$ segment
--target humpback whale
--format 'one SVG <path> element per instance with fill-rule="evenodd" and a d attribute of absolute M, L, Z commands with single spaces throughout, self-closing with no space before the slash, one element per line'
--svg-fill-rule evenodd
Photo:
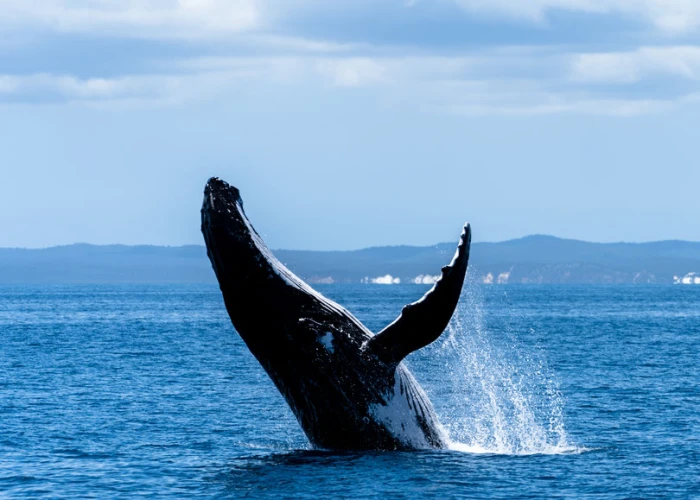
<path fill-rule="evenodd" d="M 347 310 L 314 290 L 276 259 L 246 217 L 238 189 L 217 178 L 211 178 L 205 186 L 201 227 L 210 261 L 219 283 L 225 306 L 235 329 L 286 400 L 312 445 L 317 448 L 335 450 L 384 450 L 446 448 L 448 440 L 429 399 L 402 361 L 409 354 L 435 341 L 447 326 L 458 303 L 468 264 L 471 234 L 469 224 L 465 225 L 454 257 L 432 289 L 416 302 L 405 306 L 397 319 L 375 336 Z"/>

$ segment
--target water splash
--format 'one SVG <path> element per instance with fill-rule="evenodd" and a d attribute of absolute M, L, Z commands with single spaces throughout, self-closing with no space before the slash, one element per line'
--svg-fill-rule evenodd
<path fill-rule="evenodd" d="M 465 287 L 462 300 L 435 354 L 449 371 L 451 384 L 447 414 L 443 411 L 442 418 L 451 440 L 451 449 L 465 452 L 522 455 L 576 453 L 582 451 L 569 442 L 564 423 L 563 406 L 564 402 L 554 375 L 548 368 L 544 354 L 536 348 L 524 348 L 512 331 L 496 336 L 485 327 L 483 301 L 479 287 L 472 283 Z"/>

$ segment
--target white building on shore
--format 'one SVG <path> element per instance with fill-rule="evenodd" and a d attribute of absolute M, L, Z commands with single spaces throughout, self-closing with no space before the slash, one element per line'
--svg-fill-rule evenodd
<path fill-rule="evenodd" d="M 682 277 L 674 276 L 674 284 L 693 285 L 691 284 L 700 285 L 700 275 L 695 272 L 691 272 Z"/>

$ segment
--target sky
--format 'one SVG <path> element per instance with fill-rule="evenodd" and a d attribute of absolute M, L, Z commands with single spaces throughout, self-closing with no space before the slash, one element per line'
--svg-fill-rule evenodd
<path fill-rule="evenodd" d="M 474 241 L 500 241 L 538 233 L 592 241 L 700 240 L 700 3 L 696 0 L 51 0 L 0 0 L 0 247 L 44 247 L 78 242 L 169 245 L 202 244 L 198 215 L 207 178 L 217 175 L 240 189 L 248 216 L 272 248 L 335 250 L 399 244 L 425 245 L 458 240 L 463 222 L 471 221 Z"/>

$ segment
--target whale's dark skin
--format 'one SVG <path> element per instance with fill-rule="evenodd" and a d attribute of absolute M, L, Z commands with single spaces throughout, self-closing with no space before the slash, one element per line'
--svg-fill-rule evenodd
<path fill-rule="evenodd" d="M 313 446 L 318 448 L 338 450 L 384 450 L 426 448 L 444 448 L 448 444 L 429 399 L 401 361 L 408 354 L 436 340 L 447 326 L 459 299 L 468 263 L 470 239 L 470 225 L 465 225 L 456 254 L 450 265 L 443 268 L 441 279 L 421 300 L 404 308 L 399 318 L 377 335 L 373 334 L 344 308 L 317 293 L 276 259 L 247 219 L 238 190 L 216 177 L 207 182 L 202 210 L 202 230 L 210 259 L 220 285 L 226 307 L 235 328 L 286 400 Z"/>

